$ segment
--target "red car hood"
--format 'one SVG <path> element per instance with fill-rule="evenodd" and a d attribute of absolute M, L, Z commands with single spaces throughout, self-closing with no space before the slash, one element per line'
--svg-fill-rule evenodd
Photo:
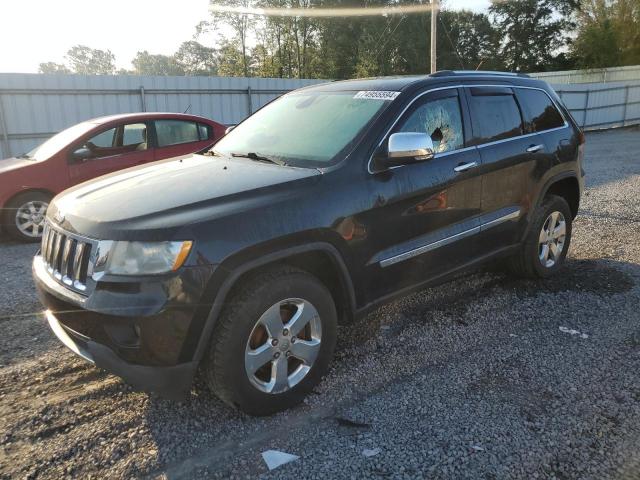
<path fill-rule="evenodd" d="M 0 160 L 0 174 L 10 171 L 16 170 L 25 167 L 36 164 L 33 160 L 23 159 L 12 157 L 14 158 L 9 158 Z"/>

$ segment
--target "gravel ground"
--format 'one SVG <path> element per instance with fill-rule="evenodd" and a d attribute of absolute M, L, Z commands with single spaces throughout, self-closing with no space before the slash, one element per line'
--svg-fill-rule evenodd
<path fill-rule="evenodd" d="M 196 391 L 185 403 L 174 403 L 133 391 L 117 378 L 89 365 L 59 345 L 43 322 L 30 277 L 30 258 L 37 247 L 0 241 L 0 326 L 0 478 L 129 477 L 192 478 L 357 478 L 366 477 L 419 478 L 531 478 L 640 479 L 640 158 L 640 129 L 628 129 L 587 135 L 588 186 L 577 221 L 568 262 L 561 275 L 547 282 L 520 281 L 496 272 L 480 272 L 389 304 L 355 325 L 341 328 L 338 352 L 330 374 L 303 406 L 265 419 L 245 416 Z M 300 459 L 269 472 L 259 454 L 269 448 L 296 454 Z"/>

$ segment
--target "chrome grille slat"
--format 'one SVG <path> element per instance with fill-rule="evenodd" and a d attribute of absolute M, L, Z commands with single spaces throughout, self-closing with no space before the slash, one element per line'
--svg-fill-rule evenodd
<path fill-rule="evenodd" d="M 44 250 L 43 257 L 46 261 L 48 263 L 50 263 L 52 246 L 54 234 L 54 230 L 47 226 L 48 228 L 48 232 L 46 238 L 46 242 Z"/>
<path fill-rule="evenodd" d="M 55 244 L 53 250 L 52 260 L 50 265 L 54 271 L 54 276 L 59 279 L 61 279 L 60 268 L 60 257 L 62 244 L 64 237 L 63 235 L 57 234 L 55 240 Z"/>
<path fill-rule="evenodd" d="M 46 258 L 46 252 L 48 244 L 49 227 L 46 223 L 43 230 L 42 239 L 41 251 L 43 258 Z"/>
<path fill-rule="evenodd" d="M 75 235 L 59 231 L 47 221 L 43 234 L 41 248 L 41 255 L 47 270 L 53 278 L 71 289 L 82 293 L 87 290 L 88 272 L 89 259 L 91 254 L 92 248 L 91 240 L 79 238 Z"/>
<path fill-rule="evenodd" d="M 71 237 L 67 237 L 65 241 L 62 255 L 61 262 L 60 272 L 62 276 L 62 281 L 66 284 L 71 285 L 71 281 L 69 277 L 69 262 L 73 246 L 74 241 Z"/>
<path fill-rule="evenodd" d="M 81 278 L 81 272 L 84 255 L 85 244 L 81 242 L 77 242 L 76 249 L 73 262 L 73 279 L 74 283 L 80 282 Z"/>

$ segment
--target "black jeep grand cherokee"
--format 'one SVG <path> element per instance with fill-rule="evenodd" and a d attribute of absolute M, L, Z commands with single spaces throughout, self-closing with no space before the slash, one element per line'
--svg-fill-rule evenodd
<path fill-rule="evenodd" d="M 584 136 L 548 84 L 519 75 L 475 72 L 440 72 L 431 76 L 344 81 L 295 90 L 264 107 L 232 130 L 207 153 L 176 158 L 106 176 L 68 190 L 52 200 L 40 252 L 33 261 L 33 272 L 50 326 L 62 342 L 78 354 L 143 389 L 178 398 L 190 390 L 195 371 L 201 367 L 208 386 L 225 402 L 253 414 L 267 414 L 298 404 L 326 372 L 334 350 L 337 324 L 350 320 L 395 297 L 496 257 L 507 257 L 516 273 L 531 277 L 547 277 L 559 270 L 569 247 L 572 220 L 576 215 L 583 183 L 582 159 Z"/>

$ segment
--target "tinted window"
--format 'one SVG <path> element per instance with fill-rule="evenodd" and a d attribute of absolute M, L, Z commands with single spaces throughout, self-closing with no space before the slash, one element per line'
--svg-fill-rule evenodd
<path fill-rule="evenodd" d="M 516 136 L 523 134 L 521 115 L 517 104 L 515 98 L 512 94 L 487 95 L 481 94 L 470 94 L 472 120 L 476 133 L 479 137 L 479 142 L 484 143 Z"/>
<path fill-rule="evenodd" d="M 451 97 L 428 101 L 418 107 L 413 111 L 402 125 L 398 131 L 401 132 L 410 132 L 427 133 L 431 138 L 434 144 L 434 150 L 437 152 L 444 152 L 457 149 L 462 148 L 464 144 L 464 139 L 461 114 L 458 97 Z"/>
<path fill-rule="evenodd" d="M 529 131 L 533 132 L 537 132 L 559 127 L 564 126 L 564 120 L 551 100 L 545 92 L 539 90 L 523 89 L 517 89 L 517 96 L 523 108 L 526 122 Z"/>
<path fill-rule="evenodd" d="M 199 136 L 197 124 L 195 122 L 191 122 L 176 120 L 158 120 L 155 122 L 158 145 L 160 147 L 199 141 Z"/>
<path fill-rule="evenodd" d="M 129 124 L 124 126 L 123 135 L 123 139 L 122 143 L 124 147 L 125 146 L 135 145 L 141 147 L 138 149 L 146 149 L 147 136 L 146 125 L 144 124 Z"/>
<path fill-rule="evenodd" d="M 202 124 L 198 124 L 199 136 L 200 140 L 206 140 L 211 138 L 211 127 L 208 125 Z"/>

